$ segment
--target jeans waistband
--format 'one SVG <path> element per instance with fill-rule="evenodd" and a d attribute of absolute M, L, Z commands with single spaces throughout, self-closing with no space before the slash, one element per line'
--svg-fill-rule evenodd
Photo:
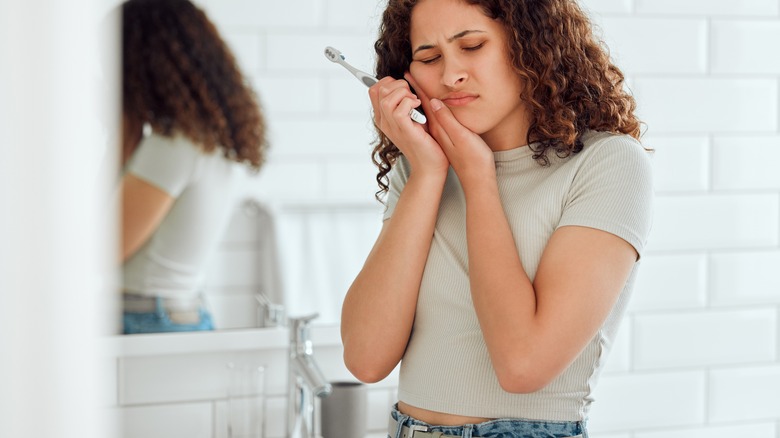
<path fill-rule="evenodd" d="M 531 420 L 515 418 L 502 418 L 476 424 L 469 424 L 454 426 L 431 425 L 402 413 L 394 406 L 390 416 L 388 431 L 389 438 L 457 438 L 490 437 L 497 436 L 519 438 L 588 438 L 584 421 L 551 421 Z"/>
<path fill-rule="evenodd" d="M 123 300 L 123 310 L 126 312 L 153 312 L 161 309 L 171 312 L 187 312 L 196 311 L 204 306 L 204 301 L 201 295 L 197 294 L 173 298 L 155 296 L 153 295 L 144 295 L 124 292 L 122 296 Z"/>

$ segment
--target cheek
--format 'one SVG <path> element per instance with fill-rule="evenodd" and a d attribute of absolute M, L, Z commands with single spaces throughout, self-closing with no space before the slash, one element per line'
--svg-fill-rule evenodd
<path fill-rule="evenodd" d="M 435 85 L 437 82 L 433 69 L 421 67 L 415 67 L 416 62 L 410 66 L 409 72 L 415 81 L 425 94 L 430 97 L 434 97 Z"/>

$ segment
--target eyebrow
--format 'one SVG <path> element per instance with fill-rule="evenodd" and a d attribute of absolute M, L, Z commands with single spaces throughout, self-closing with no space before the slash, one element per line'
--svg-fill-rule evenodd
<path fill-rule="evenodd" d="M 465 30 L 458 33 L 447 39 L 447 42 L 452 42 L 455 40 L 463 37 L 473 33 L 486 33 L 485 31 L 479 30 Z M 436 45 L 428 44 L 418 46 L 413 52 L 413 55 L 422 50 L 430 49 L 435 47 Z"/>

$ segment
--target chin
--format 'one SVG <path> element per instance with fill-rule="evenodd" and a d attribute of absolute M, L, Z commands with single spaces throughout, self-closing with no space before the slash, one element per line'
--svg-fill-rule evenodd
<path fill-rule="evenodd" d="M 481 136 L 486 133 L 490 131 L 490 125 L 484 121 L 476 120 L 466 120 L 460 123 L 472 132 L 476 134 Z"/>
<path fill-rule="evenodd" d="M 451 110 L 456 120 L 462 125 L 468 129 L 476 134 L 481 135 L 488 131 L 489 124 L 484 120 L 476 115 L 461 111 Z"/>

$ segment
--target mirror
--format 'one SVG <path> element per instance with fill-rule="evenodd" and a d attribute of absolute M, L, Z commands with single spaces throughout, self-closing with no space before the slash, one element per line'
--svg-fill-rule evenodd
<path fill-rule="evenodd" d="M 267 160 L 257 176 L 248 175 L 242 186 L 238 204 L 216 253 L 212 255 L 203 291 L 217 330 L 258 327 L 258 291 L 275 303 L 283 304 L 288 315 L 319 313 L 314 325 L 333 325 L 338 323 L 343 297 L 366 257 L 380 229 L 383 206 L 374 199 L 376 169 L 371 162 L 371 143 L 375 135 L 370 118 L 370 105 L 365 88 L 342 68 L 326 59 L 323 48 L 330 45 L 339 48 L 355 67 L 373 71 L 373 44 L 382 7 L 381 2 L 330 2 L 326 8 L 301 1 L 286 2 L 282 5 L 257 2 L 194 0 L 195 4 L 204 10 L 232 51 L 246 79 L 258 96 L 267 125 L 270 148 Z M 290 28 L 309 29 L 305 32 L 290 32 Z"/>

